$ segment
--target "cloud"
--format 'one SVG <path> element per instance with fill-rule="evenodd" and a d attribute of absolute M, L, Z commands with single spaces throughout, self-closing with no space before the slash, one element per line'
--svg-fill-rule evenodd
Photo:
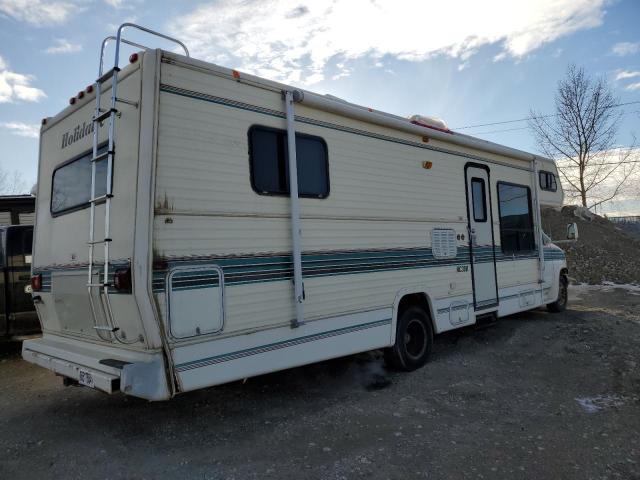
<path fill-rule="evenodd" d="M 47 95 L 41 90 L 31 86 L 31 82 L 35 78 L 31 75 L 20 74 L 12 71 L 2 57 L 0 57 L 0 103 L 11 103 L 19 100 L 33 102 L 38 102 Z"/>
<path fill-rule="evenodd" d="M 421 0 L 403 3 L 401 8 L 395 0 L 358 0 L 322 2 L 307 0 L 222 0 L 195 7 L 191 12 L 168 21 L 169 30 L 184 41 L 196 57 L 231 66 L 274 79 L 292 82 L 314 83 L 328 76 L 327 65 L 367 57 L 374 62 L 387 55 L 406 61 L 422 61 L 436 55 L 445 55 L 465 62 L 483 46 L 495 44 L 500 50 L 495 59 L 522 58 L 542 46 L 576 31 L 599 26 L 602 22 L 606 0 L 542 0 L 526 2 L 507 0 L 428 2 Z"/>
<path fill-rule="evenodd" d="M 71 1 L 61 0 L 0 0 L 0 12 L 19 21 L 25 22 L 35 26 L 51 26 L 64 24 L 73 15 L 84 9 L 81 5 Z"/>
<path fill-rule="evenodd" d="M 620 70 L 616 73 L 615 77 L 615 81 L 618 81 L 633 78 L 640 76 L 640 71 L 634 71 Z"/>
<path fill-rule="evenodd" d="M 122 8 L 124 2 L 122 1 L 124 0 L 104 0 L 104 3 L 114 8 L 118 9 Z"/>
<path fill-rule="evenodd" d="M 640 42 L 633 43 L 631 42 L 621 42 L 616 44 L 612 47 L 612 51 L 615 55 L 622 56 L 631 55 L 640 52 Z"/>
<path fill-rule="evenodd" d="M 0 128 L 2 128 L 10 131 L 12 134 L 24 137 L 33 138 L 39 138 L 40 126 L 37 124 L 29 124 L 21 122 L 0 122 Z"/>
<path fill-rule="evenodd" d="M 60 54 L 73 53 L 78 52 L 82 50 L 82 45 L 72 43 L 65 39 L 55 39 L 54 44 L 46 49 L 45 52 L 49 54 Z"/>
<path fill-rule="evenodd" d="M 635 82 L 637 83 L 632 83 L 630 84 L 625 87 L 626 89 L 631 91 L 640 90 L 640 82 Z"/>

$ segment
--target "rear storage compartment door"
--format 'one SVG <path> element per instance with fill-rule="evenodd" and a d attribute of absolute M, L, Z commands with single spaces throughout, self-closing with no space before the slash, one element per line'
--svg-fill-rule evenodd
<path fill-rule="evenodd" d="M 194 267 L 178 267 L 171 270 L 167 277 L 166 288 L 167 308 L 170 334 L 176 340 L 192 338 L 203 335 L 216 333 L 222 330 L 224 322 L 224 283 L 222 269 L 216 265 L 202 265 Z"/>

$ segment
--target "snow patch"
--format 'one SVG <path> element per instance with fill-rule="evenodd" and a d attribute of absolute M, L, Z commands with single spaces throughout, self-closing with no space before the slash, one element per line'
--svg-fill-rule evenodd
<path fill-rule="evenodd" d="M 596 413 L 602 410 L 621 406 L 625 403 L 623 398 L 614 394 L 608 394 L 606 395 L 600 395 L 593 397 L 579 397 L 575 399 L 582 408 L 588 413 Z"/>

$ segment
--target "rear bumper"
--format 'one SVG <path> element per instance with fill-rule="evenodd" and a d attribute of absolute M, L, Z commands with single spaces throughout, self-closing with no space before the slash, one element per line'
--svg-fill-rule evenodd
<path fill-rule="evenodd" d="M 120 392 L 150 400 L 164 400 L 171 397 L 167 383 L 163 357 L 160 352 L 135 352 L 110 346 L 104 346 L 45 334 L 42 338 L 24 341 L 22 353 L 24 360 L 50 370 L 56 374 L 79 381 L 81 371 L 90 373 L 94 383 L 94 388 L 110 394 Z"/>
<path fill-rule="evenodd" d="M 90 373 L 94 381 L 95 388 L 110 394 L 120 391 L 120 376 L 111 374 L 77 364 L 69 361 L 36 351 L 32 344 L 30 349 L 24 345 L 22 355 L 25 360 L 50 370 L 56 374 L 76 380 L 79 380 L 80 372 L 82 370 Z M 34 341 L 27 341 L 26 343 Z"/>

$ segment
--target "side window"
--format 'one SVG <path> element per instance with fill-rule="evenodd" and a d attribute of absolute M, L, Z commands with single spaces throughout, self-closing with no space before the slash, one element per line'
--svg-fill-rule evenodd
<path fill-rule="evenodd" d="M 94 152 L 90 151 L 70 161 L 55 169 L 53 173 L 51 203 L 50 209 L 54 216 L 88 207 L 91 193 L 91 159 Z M 106 181 L 107 159 L 96 162 L 96 184 L 95 193 L 96 197 L 106 194 Z M 106 152 L 106 145 L 99 149 L 98 154 Z"/>
<path fill-rule="evenodd" d="M 531 203 L 531 196 L 529 187 L 502 182 L 498 182 L 498 195 L 500 222 L 500 234 L 502 251 L 512 253 L 523 251 L 530 251 L 535 249 L 535 238 L 533 226 L 533 219 Z"/>
<path fill-rule="evenodd" d="M 289 195 L 287 135 L 285 130 L 274 129 L 266 127 L 254 126 L 249 131 L 249 150 L 252 188 L 259 194 L 272 195 Z M 296 152 L 299 192 L 301 197 L 326 198 L 329 193 L 328 155 L 326 144 L 322 138 L 303 134 L 296 134 Z"/>
<path fill-rule="evenodd" d="M 557 183 L 555 174 L 551 172 L 545 171 L 539 171 L 539 183 L 542 190 L 555 192 L 557 189 Z"/>
<path fill-rule="evenodd" d="M 486 222 L 487 220 L 485 184 L 484 179 L 474 177 L 471 181 L 472 193 L 473 217 L 475 222 Z"/>

